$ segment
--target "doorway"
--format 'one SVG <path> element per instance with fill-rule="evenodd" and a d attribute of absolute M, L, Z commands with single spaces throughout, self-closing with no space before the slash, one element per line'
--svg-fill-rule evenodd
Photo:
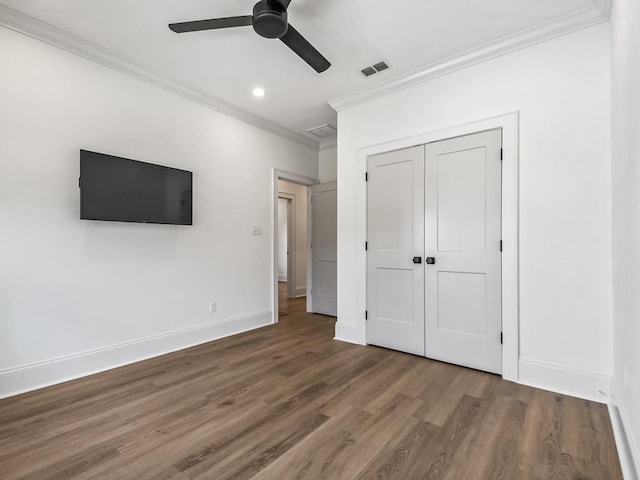
<path fill-rule="evenodd" d="M 495 373 L 502 373 L 501 221 L 502 129 L 495 129 L 368 157 L 367 258 L 367 343 L 386 347 Z"/>
<path fill-rule="evenodd" d="M 296 272 L 295 264 L 296 258 L 295 252 L 296 240 L 295 236 L 296 230 L 296 215 L 295 196 L 290 194 L 278 192 L 277 217 L 277 241 L 278 245 L 277 254 L 277 271 L 279 286 L 279 290 L 288 298 L 295 298 Z"/>
<path fill-rule="evenodd" d="M 287 316 L 293 305 L 296 310 L 306 310 L 306 299 L 310 273 L 308 262 L 309 241 L 308 236 L 309 227 L 308 206 L 308 187 L 319 183 L 314 179 L 280 170 L 274 169 L 272 180 L 273 195 L 272 264 L 272 275 L 273 323 L 277 323 L 281 313 Z"/>
<path fill-rule="evenodd" d="M 278 180 L 277 187 L 277 232 L 276 236 L 277 252 L 277 267 L 279 318 L 289 314 L 290 308 L 294 308 L 299 304 L 306 304 L 308 269 L 307 235 L 308 231 L 308 197 L 307 186 L 283 180 Z"/>
<path fill-rule="evenodd" d="M 272 273 L 273 323 L 279 322 L 280 314 L 291 310 L 335 316 L 337 312 L 337 186 L 336 182 L 320 184 L 313 179 L 288 172 L 273 169 L 273 242 Z M 284 234 L 285 216 L 287 226 Z M 286 283 L 285 280 L 285 259 L 286 261 Z"/>

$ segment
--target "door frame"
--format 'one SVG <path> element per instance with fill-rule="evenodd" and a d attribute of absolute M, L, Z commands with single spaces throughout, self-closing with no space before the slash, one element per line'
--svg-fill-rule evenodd
<path fill-rule="evenodd" d="M 502 263 L 502 303 L 503 361 L 502 377 L 507 380 L 518 381 L 519 375 L 519 265 L 518 205 L 519 151 L 519 110 L 507 114 L 440 129 L 410 137 L 395 140 L 362 148 L 358 152 L 357 164 L 360 177 L 363 181 L 359 183 L 356 207 L 357 216 L 356 239 L 358 245 L 363 245 L 356 258 L 356 265 L 359 279 L 356 292 L 356 302 L 363 314 L 355 327 L 358 343 L 366 344 L 366 324 L 364 313 L 367 309 L 366 293 L 367 263 L 365 247 L 367 229 L 367 186 L 364 180 L 367 169 L 367 160 L 369 156 L 489 130 L 502 129 L 503 164 L 502 169 L 502 238 L 503 242 Z M 341 326 L 339 321 L 336 327 L 337 333 Z"/>
<path fill-rule="evenodd" d="M 289 299 L 295 297 L 295 292 L 297 283 L 296 274 L 296 199 L 295 195 L 282 192 L 278 192 L 278 199 L 282 199 L 287 200 L 287 252 L 287 295 Z M 281 237 L 277 234 L 278 240 Z M 278 227 L 278 234 L 279 232 L 279 225 Z"/>
<path fill-rule="evenodd" d="M 271 205 L 271 241 L 272 245 L 271 252 L 271 278 L 272 300 L 272 323 L 278 323 L 279 304 L 278 303 L 278 269 L 277 265 L 278 257 L 278 199 L 280 195 L 278 187 L 278 181 L 283 180 L 289 182 L 306 186 L 311 186 L 319 183 L 317 179 L 274 168 L 272 169 L 271 192 L 271 196 L 272 200 Z M 310 210 L 308 208 L 307 225 L 311 221 Z M 309 284 L 306 288 L 309 289 Z"/>

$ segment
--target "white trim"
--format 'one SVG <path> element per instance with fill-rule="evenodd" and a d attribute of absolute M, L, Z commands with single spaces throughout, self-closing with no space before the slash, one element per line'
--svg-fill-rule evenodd
<path fill-rule="evenodd" d="M 0 25 L 49 44 L 145 82 L 251 125 L 313 149 L 319 150 L 319 142 L 311 138 L 276 124 L 264 118 L 216 97 L 174 81 L 170 80 L 155 72 L 150 68 L 124 56 L 111 51 L 94 43 L 4 5 L 0 5 Z"/>
<path fill-rule="evenodd" d="M 305 285 L 301 285 L 303 286 L 296 286 L 296 288 L 294 294 L 296 298 L 305 297 L 307 293 L 307 286 Z"/>
<path fill-rule="evenodd" d="M 524 358 L 520 358 L 519 383 L 541 389 L 602 403 L 607 403 L 609 399 L 610 377 L 572 369 Z"/>
<path fill-rule="evenodd" d="M 307 254 L 306 277 L 306 308 L 307 312 L 313 312 L 312 290 L 313 286 L 312 271 L 313 273 L 312 258 L 312 251 L 311 247 L 312 243 L 312 230 L 311 219 L 313 214 L 312 209 L 313 208 L 312 201 L 312 189 L 307 187 L 307 235 L 306 250 Z"/>
<path fill-rule="evenodd" d="M 611 401 L 609 405 L 609 410 L 615 439 L 624 479 L 627 480 L 640 480 L 640 439 L 635 436 L 630 421 L 627 406 L 623 400 L 625 397 L 614 377 L 611 382 Z"/>
<path fill-rule="evenodd" d="M 619 407 L 609 404 L 608 409 L 614 435 L 615 442 L 624 480 L 638 480 L 640 469 L 636 466 L 638 461 L 634 461 L 634 449 L 632 445 L 633 441 L 630 440 L 629 431 L 625 426 Z"/>
<path fill-rule="evenodd" d="M 307 186 L 311 186 L 320 182 L 316 179 L 273 168 L 272 171 L 272 190 L 271 219 L 272 229 L 271 240 L 272 244 L 271 255 L 271 259 L 272 297 L 272 323 L 278 323 L 279 313 L 278 299 L 277 248 L 277 219 L 278 200 L 279 194 L 278 181 L 283 180 L 294 183 Z M 311 209 L 308 208 L 307 222 L 310 222 L 310 214 Z"/>
<path fill-rule="evenodd" d="M 328 149 L 337 146 L 337 136 L 330 139 L 324 140 L 320 142 L 320 146 L 319 147 L 320 151 Z"/>
<path fill-rule="evenodd" d="M 270 324 L 272 312 L 267 310 L 233 318 L 217 321 L 161 334 L 137 340 L 21 366 L 0 371 L 0 399 L 35 390 L 155 357 L 265 326 Z"/>
<path fill-rule="evenodd" d="M 599 10 L 604 17 L 608 20 L 610 19 L 611 10 L 612 8 L 612 0 L 593 0 L 595 5 Z"/>
<path fill-rule="evenodd" d="M 504 339 L 502 377 L 507 380 L 518 381 L 519 335 L 518 206 L 519 148 L 518 144 L 519 114 L 517 111 L 508 114 L 468 123 L 364 148 L 358 151 L 357 165 L 359 182 L 356 188 L 356 245 L 364 245 L 366 238 L 367 189 L 364 179 L 367 166 L 367 157 L 377 154 L 493 129 L 501 128 L 503 133 L 502 214 L 502 237 L 503 241 L 502 272 L 502 311 Z M 367 307 L 366 298 L 366 280 L 367 274 L 366 253 L 362 247 L 357 253 L 356 268 L 358 278 L 355 300 L 362 318 L 339 320 L 336 325 L 336 338 L 362 345 L 366 344 L 366 323 L 364 314 Z M 345 328 L 351 324 L 356 328 Z"/>
<path fill-rule="evenodd" d="M 287 282 L 287 274 L 278 274 L 278 281 L 281 282 Z"/>
<path fill-rule="evenodd" d="M 339 318 L 335 325 L 335 335 L 334 340 L 361 345 L 365 345 L 366 344 L 357 340 L 358 336 L 358 329 L 357 325 L 342 322 Z"/>
<path fill-rule="evenodd" d="M 414 70 L 368 88 L 345 95 L 329 101 L 330 106 L 338 112 L 352 107 L 381 97 L 408 87 L 493 58 L 521 49 L 588 27 L 608 21 L 608 15 L 603 14 L 603 10 L 611 0 L 595 0 L 600 6 L 593 5 L 543 23 L 525 30 L 506 36 Z"/>
<path fill-rule="evenodd" d="M 311 186 L 319 183 L 316 178 L 308 177 L 290 172 L 278 169 L 273 169 L 275 177 L 276 185 L 276 192 L 277 190 L 277 180 L 283 180 L 289 182 L 307 186 Z"/>

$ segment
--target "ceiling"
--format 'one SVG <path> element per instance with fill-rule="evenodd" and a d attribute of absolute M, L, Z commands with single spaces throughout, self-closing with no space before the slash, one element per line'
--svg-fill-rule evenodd
<path fill-rule="evenodd" d="M 9 13 L 18 11 L 90 42 L 128 60 L 154 75 L 210 101 L 214 109 L 217 101 L 249 118 L 264 119 L 283 131 L 307 136 L 306 129 L 327 123 L 336 124 L 336 113 L 326 102 L 353 92 L 369 89 L 476 48 L 553 21 L 570 23 L 571 16 L 595 7 L 592 0 L 396 0 L 392 2 L 377 0 L 292 0 L 289 10 L 289 21 L 334 65 L 327 71 L 319 75 L 279 41 L 261 38 L 248 27 L 176 35 L 167 28 L 168 23 L 250 14 L 255 0 L 0 0 L 0 23 L 10 26 Z M 359 70 L 382 60 L 390 64 L 390 69 L 367 78 Z M 266 89 L 267 95 L 259 100 L 250 91 L 258 85 Z"/>

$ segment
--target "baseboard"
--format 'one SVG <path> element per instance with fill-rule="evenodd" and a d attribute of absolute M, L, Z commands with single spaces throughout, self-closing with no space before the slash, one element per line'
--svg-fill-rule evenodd
<path fill-rule="evenodd" d="M 640 443 L 631 426 L 630 420 L 627 407 L 624 401 L 624 396 L 614 379 L 611 383 L 611 402 L 609 405 L 609 412 L 611 420 L 618 453 L 623 473 L 624 480 L 640 480 Z"/>
<path fill-rule="evenodd" d="M 306 285 L 304 286 L 297 286 L 294 293 L 296 297 L 302 297 L 307 295 L 307 289 Z"/>
<path fill-rule="evenodd" d="M 287 282 L 288 277 L 287 276 L 286 274 L 278 274 L 278 282 Z"/>
<path fill-rule="evenodd" d="M 334 339 L 340 341 L 361 345 L 365 344 L 362 342 L 358 341 L 358 331 L 356 325 L 347 324 L 337 321 L 335 325 L 335 335 Z"/>
<path fill-rule="evenodd" d="M 272 312 L 269 310 L 209 323 L 103 348 L 0 371 L 0 398 L 4 398 L 68 381 L 158 356 L 268 325 L 272 323 Z"/>
<path fill-rule="evenodd" d="M 609 399 L 610 377 L 566 368 L 558 366 L 521 358 L 519 362 L 519 383 L 546 390 L 602 403 L 607 403 Z"/>
<path fill-rule="evenodd" d="M 609 404 L 608 408 L 614 434 L 618 455 L 620 462 L 624 480 L 638 480 L 640 468 L 637 466 L 638 462 L 633 458 L 635 457 L 632 437 L 629 434 L 629 429 L 625 428 L 625 423 L 621 416 L 620 410 L 616 405 Z"/>

